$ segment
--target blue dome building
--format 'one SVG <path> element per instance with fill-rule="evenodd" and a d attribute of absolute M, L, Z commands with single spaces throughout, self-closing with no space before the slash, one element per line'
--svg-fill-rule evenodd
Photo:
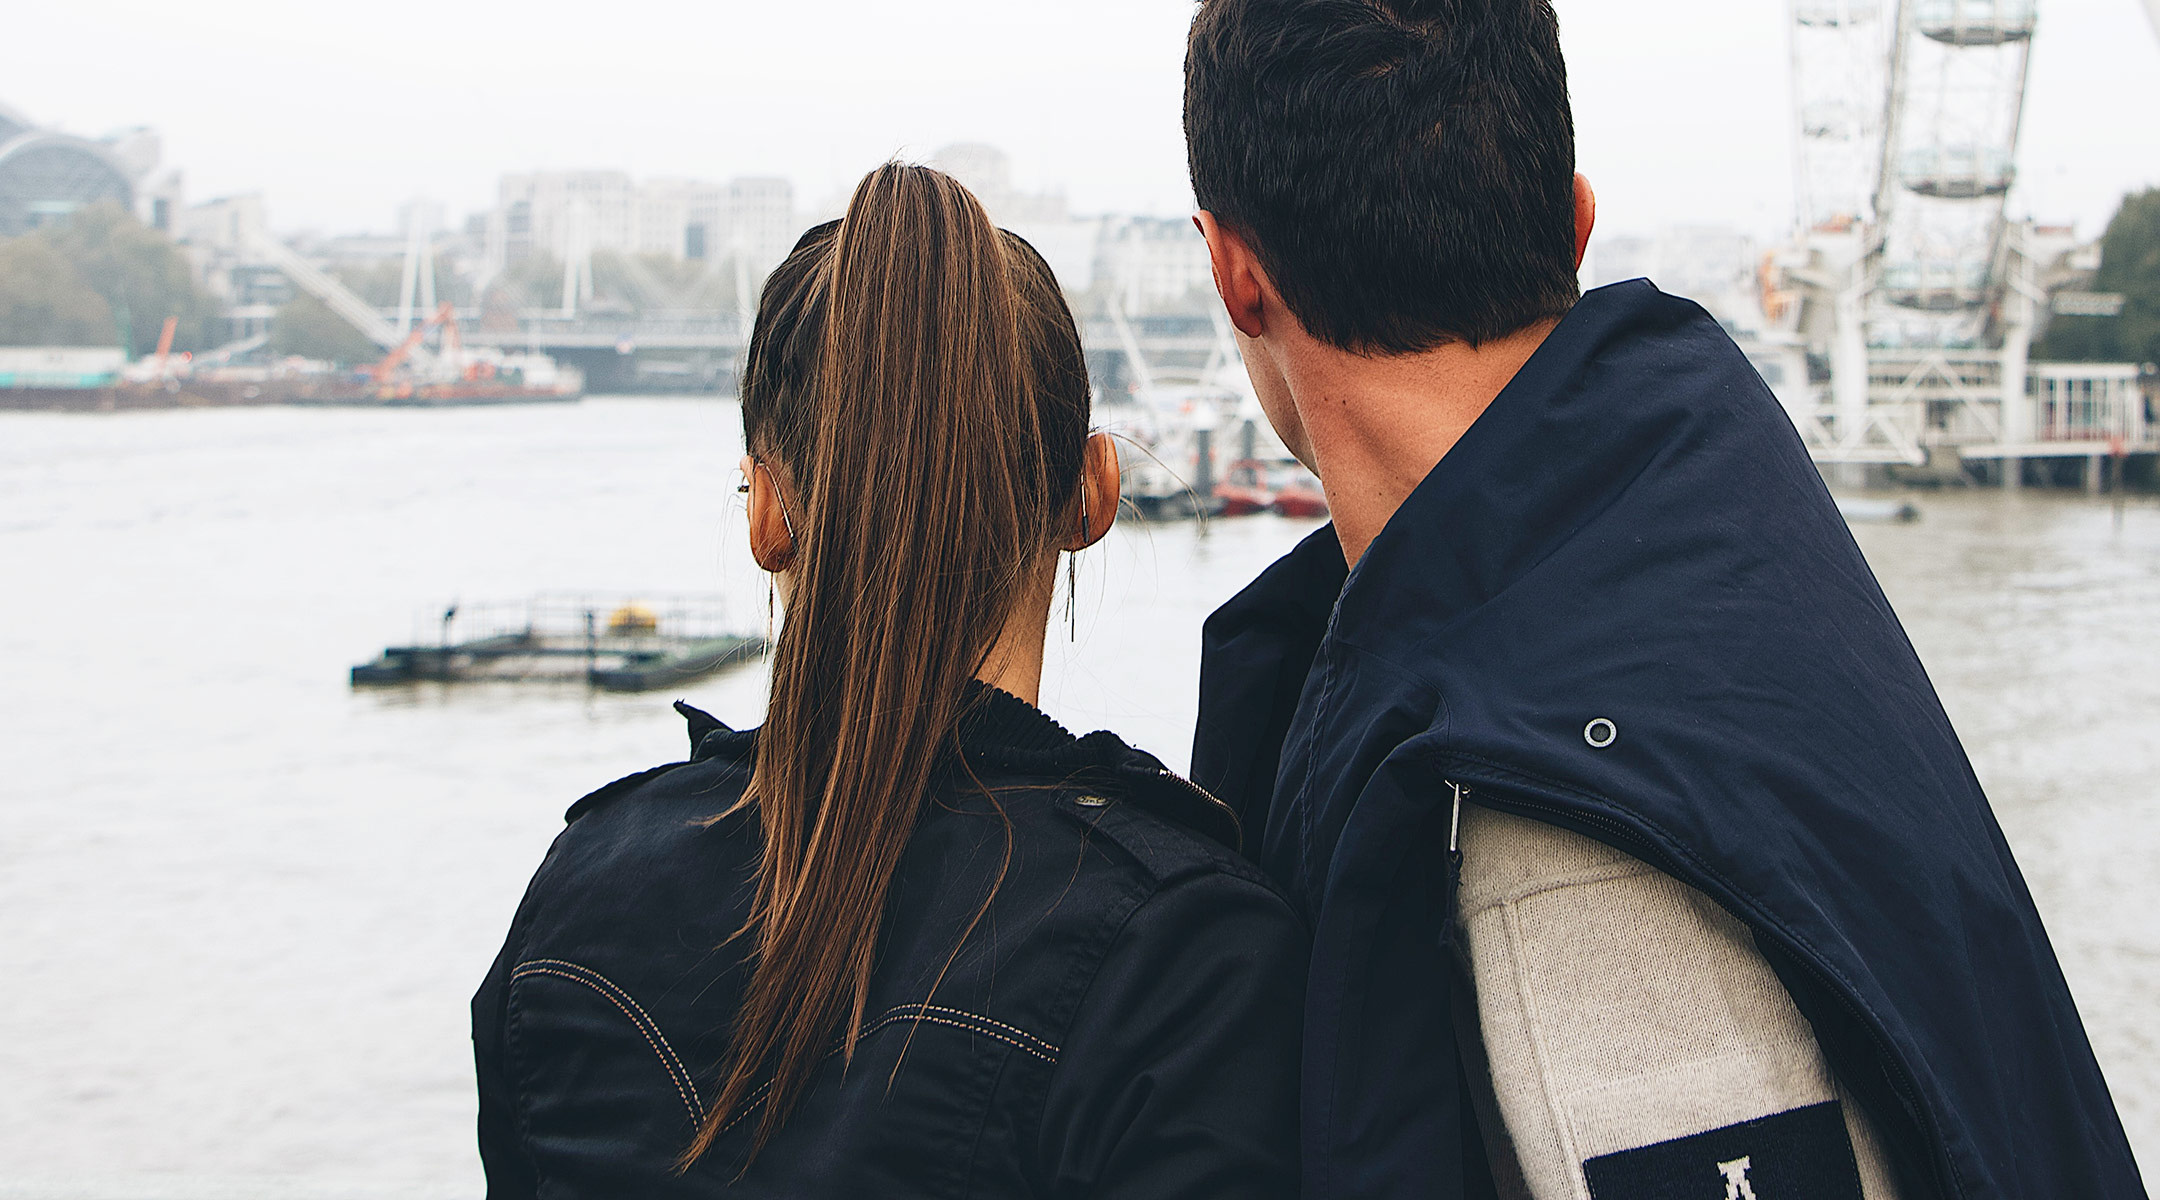
<path fill-rule="evenodd" d="M 58 132 L 40 129 L 16 112 L 0 104 L 0 237 L 18 236 L 95 203 L 112 202 L 131 210 L 135 204 L 135 178 L 105 144 Z"/>

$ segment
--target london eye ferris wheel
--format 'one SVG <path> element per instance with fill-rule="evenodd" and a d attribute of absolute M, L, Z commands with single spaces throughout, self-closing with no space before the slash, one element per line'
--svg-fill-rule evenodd
<path fill-rule="evenodd" d="M 1867 227 L 1865 326 L 1870 346 L 1909 347 L 1975 344 L 1988 334 L 1988 317 L 2007 282 L 2006 200 L 2014 182 L 2031 44 L 2037 16 L 2035 0 L 1793 0 L 1795 107 L 1800 123 L 1798 201 L 1804 230 Z"/>

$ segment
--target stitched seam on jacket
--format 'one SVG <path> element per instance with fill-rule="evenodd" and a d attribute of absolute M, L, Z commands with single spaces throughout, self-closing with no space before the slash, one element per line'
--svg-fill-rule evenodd
<path fill-rule="evenodd" d="M 982 1172 L 983 1145 L 992 1117 L 994 1102 L 1005 1076 L 1015 1061 L 1010 1055 L 1000 1054 L 983 1091 L 983 1102 L 976 1110 L 973 1136 L 969 1139 L 964 1171 L 958 1176 L 956 1197 L 972 1197 L 982 1194 L 976 1185 L 977 1176 Z"/>
<path fill-rule="evenodd" d="M 568 963 L 560 964 L 575 969 L 563 970 L 555 966 L 536 964 L 560 962 L 558 960 L 538 960 L 520 966 L 512 975 L 513 981 L 537 975 L 554 976 L 583 984 L 617 1007 L 645 1039 L 659 1060 L 694 1124 L 703 1122 L 703 1108 L 691 1080 L 660 1030 L 632 999 L 626 1005 L 627 993 L 618 998 L 619 988 L 597 972 Z"/>
<path fill-rule="evenodd" d="M 516 1123 L 518 1148 L 537 1175 L 537 1161 L 532 1152 L 531 1124 L 528 1097 L 532 1089 L 531 1071 L 520 1061 L 523 1056 L 519 1046 L 522 1030 L 523 1012 L 514 987 L 514 979 L 506 977 L 501 982 L 502 1028 L 498 1041 L 506 1083 L 510 1086 L 510 1100 Z M 524 916 L 522 903 L 520 911 L 513 921 L 510 939 L 516 942 L 520 936 L 519 920 Z M 508 954 L 509 946 L 506 942 L 504 954 Z"/>
<path fill-rule="evenodd" d="M 519 965 L 521 969 L 536 966 L 552 966 L 571 970 L 590 977 L 593 982 L 603 985 L 619 999 L 630 1006 L 653 1032 L 672 1063 L 672 1073 L 678 1075 L 691 1090 L 692 1098 L 696 1096 L 692 1075 L 660 1030 L 659 1023 L 638 1003 L 630 992 L 597 970 L 567 960 L 549 959 L 535 959 Z"/>
<path fill-rule="evenodd" d="M 1310 854 L 1313 838 L 1313 806 L 1307 798 L 1317 766 L 1317 744 L 1320 728 L 1329 711 L 1336 683 L 1337 671 L 1330 645 L 1341 603 L 1339 596 L 1331 613 L 1319 653 L 1323 660 L 1321 690 L 1305 745 L 1305 771 L 1296 796 L 1301 802 L 1301 839 L 1299 868 L 1307 885 L 1307 894 L 1319 894 L 1321 889 L 1313 887 L 1314 875 Z M 1339 1072 L 1331 1069 L 1328 1088 L 1323 1097 L 1324 1108 L 1318 1122 L 1327 1140 L 1316 1171 L 1319 1191 L 1324 1194 L 1332 1191 L 1334 1127 L 1340 1083 Z M 1349 968 L 1346 963 L 1337 972 L 1332 982 L 1336 995 L 1346 991 Z M 1334 1051 L 1339 1061 L 1341 1050 L 1339 1036 Z"/>
<path fill-rule="evenodd" d="M 1115 906 L 1087 922 L 1084 932 L 1074 932 L 1069 966 L 1055 994 L 1059 999 L 1050 1018 L 1071 1036 L 1108 959 L 1137 913 L 1164 890 L 1162 886 L 1125 885 L 1117 890 Z M 1058 1072 L 1054 1069 L 1031 1094 L 1029 1106 L 1014 1128 L 1023 1133 L 1022 1144 L 1041 1147 L 1051 1099 L 1058 1087 Z"/>
<path fill-rule="evenodd" d="M 520 964 L 518 971 L 529 967 L 548 966 L 566 969 L 590 977 L 590 982 L 604 987 L 623 1003 L 631 1007 L 658 1041 L 658 1048 L 664 1051 L 671 1065 L 671 1074 L 679 1078 L 696 1108 L 699 1121 L 703 1116 L 703 1107 L 697 1096 L 693 1076 L 662 1033 L 658 1022 L 638 1003 L 630 992 L 597 970 L 567 960 L 551 959 L 536 959 Z"/>
<path fill-rule="evenodd" d="M 968 1018 L 986 1023 L 1031 1043 L 1050 1056 L 1055 1056 L 1059 1049 L 1046 1041 L 1013 1026 L 979 1015 L 943 1006 L 926 1004 L 920 1006 L 923 1010 L 950 1016 Z"/>
<path fill-rule="evenodd" d="M 1050 1064 L 1055 1064 L 1058 1058 L 1054 1052 L 1046 1052 L 992 1028 L 996 1023 L 977 1017 L 972 1021 L 953 1019 L 933 1014 L 924 1006 L 908 1006 L 908 1011 L 889 1014 L 878 1022 L 879 1027 L 902 1020 L 913 1019 L 928 1023 L 945 1025 L 966 1030 L 1007 1044 Z M 974 1014 L 960 1014 L 971 1018 Z"/>
<path fill-rule="evenodd" d="M 899 1022 L 910 1019 L 957 1028 L 1007 1044 L 1049 1064 L 1055 1065 L 1061 1052 L 1057 1046 L 1009 1025 L 967 1011 L 923 1004 L 896 1006 L 863 1025 L 855 1036 L 859 1040 Z M 724 1136 L 757 1109 L 771 1090 L 772 1083 L 769 1079 L 745 1097 L 736 1113 L 721 1127 L 716 1136 Z M 845 1050 L 844 1040 L 835 1044 L 825 1057 L 829 1059 Z M 1023 1041 L 1000 1032 L 1006 1029 Z"/>

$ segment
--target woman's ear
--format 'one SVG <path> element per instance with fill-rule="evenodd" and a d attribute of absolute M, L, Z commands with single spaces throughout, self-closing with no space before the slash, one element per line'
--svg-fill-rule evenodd
<path fill-rule="evenodd" d="M 748 530 L 752 556 L 762 570 L 772 573 L 786 570 L 793 564 L 796 548 L 794 534 L 777 479 L 769 466 L 746 454 L 739 463 L 747 484 Z"/>
<path fill-rule="evenodd" d="M 1059 549 L 1077 552 L 1093 545 L 1108 533 L 1116 518 L 1120 500 L 1120 470 L 1116 446 L 1111 434 L 1099 432 L 1092 435 L 1086 443 L 1078 494 L 1071 517 L 1072 525 L 1068 536 L 1061 540 Z"/>

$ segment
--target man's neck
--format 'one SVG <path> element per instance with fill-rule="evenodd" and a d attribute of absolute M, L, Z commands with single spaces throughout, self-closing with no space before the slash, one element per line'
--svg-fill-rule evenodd
<path fill-rule="evenodd" d="M 1552 319 L 1474 348 L 1458 342 L 1415 354 L 1365 358 L 1309 341 L 1285 356 L 1284 373 L 1306 433 L 1347 562 L 1353 567 L 1407 498 L 1476 421 L 1558 324 Z"/>

